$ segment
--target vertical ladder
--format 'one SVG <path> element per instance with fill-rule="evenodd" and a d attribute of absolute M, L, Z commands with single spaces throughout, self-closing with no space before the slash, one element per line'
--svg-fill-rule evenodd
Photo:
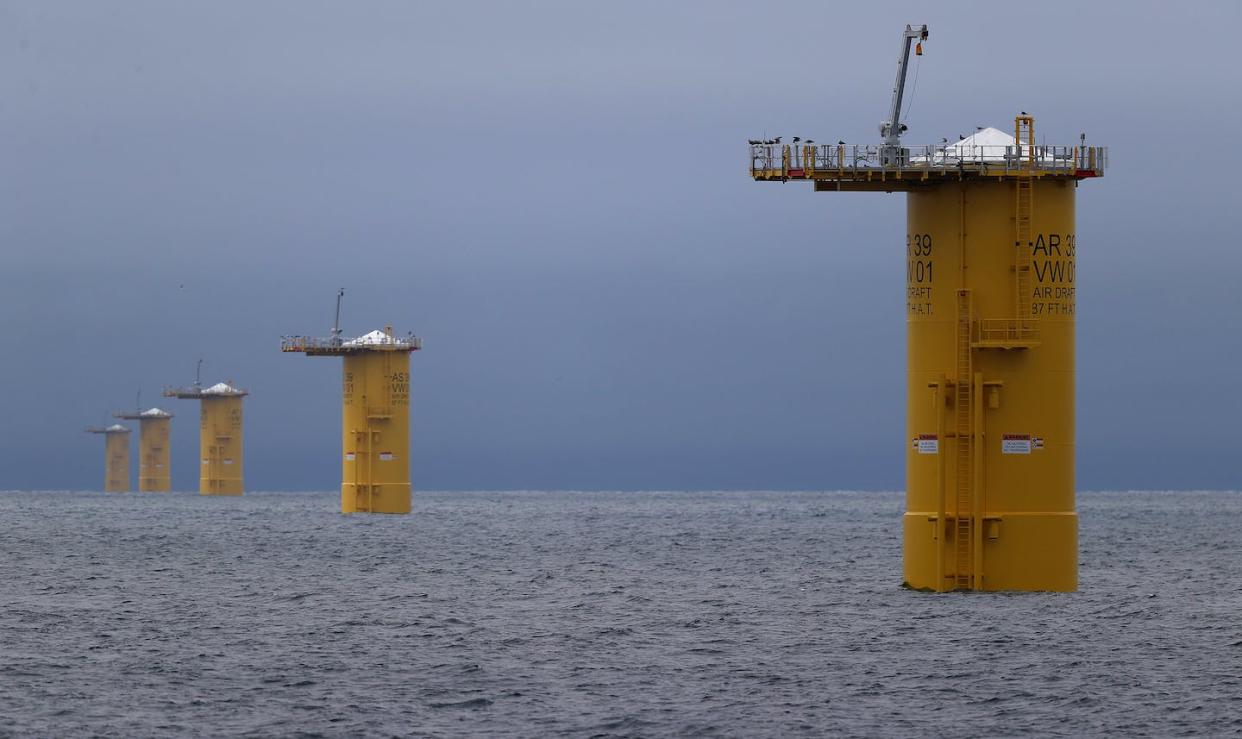
<path fill-rule="evenodd" d="M 1024 115 L 1015 117 L 1015 139 L 1018 146 L 1018 163 L 1015 180 L 1015 247 L 1014 251 L 1016 332 L 1019 337 L 1031 327 L 1032 249 L 1033 178 L 1036 164 L 1033 130 L 1033 117 Z"/>
<path fill-rule="evenodd" d="M 973 378 L 971 337 L 972 321 L 972 298 L 970 289 L 960 289 L 957 298 L 956 357 L 954 403 L 955 459 L 955 521 L 954 525 L 955 583 L 957 589 L 974 589 L 973 566 L 973 452 L 972 425 L 973 403 Z"/>

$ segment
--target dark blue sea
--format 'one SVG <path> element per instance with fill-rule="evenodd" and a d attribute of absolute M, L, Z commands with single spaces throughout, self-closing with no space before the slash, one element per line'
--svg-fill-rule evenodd
<path fill-rule="evenodd" d="M 341 516 L 336 493 L 249 493 L 244 498 L 22 491 L 0 493 L 0 736 L 898 736 L 1242 736 L 1242 492 L 1091 492 L 1080 494 L 1081 591 L 1073 594 L 927 594 L 901 589 L 900 493 L 847 492 L 607 493 L 570 492 L 416 493 L 413 516 Z"/>

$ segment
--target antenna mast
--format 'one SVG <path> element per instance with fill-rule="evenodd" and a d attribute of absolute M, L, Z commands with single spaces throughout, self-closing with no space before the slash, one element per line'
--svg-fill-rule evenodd
<path fill-rule="evenodd" d="M 196 379 L 194 385 L 195 388 L 201 388 L 201 367 L 203 362 L 203 358 L 197 359 L 196 372 Z"/>

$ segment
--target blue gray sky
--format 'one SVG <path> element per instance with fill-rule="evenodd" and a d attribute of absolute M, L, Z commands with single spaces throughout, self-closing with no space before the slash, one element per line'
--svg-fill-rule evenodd
<path fill-rule="evenodd" d="M 208 383 L 229 377 L 247 388 L 247 477 L 251 489 L 331 489 L 339 483 L 339 361 L 279 354 L 281 334 L 327 332 L 336 287 L 347 287 L 343 325 L 355 335 L 389 323 L 424 336 L 426 350 L 413 356 L 414 483 L 417 488 L 900 489 L 904 480 L 904 203 L 901 194 L 814 195 L 807 186 L 752 183 L 746 175 L 745 139 L 766 134 L 871 142 L 889 99 L 899 29 L 908 21 L 932 28 L 909 110 L 911 144 L 1010 122 L 1019 108 L 1036 114 L 1040 137 L 1072 144 L 1080 132 L 1111 149 L 1111 171 L 1078 191 L 1078 477 L 1080 488 L 1240 488 L 1241 262 L 1236 178 L 1242 117 L 1236 39 L 1242 8 L 1238 3 L 1016 4 L 778 3 L 36 2 L 0 4 L 0 374 L 6 419 L 0 434 L 0 488 L 92 488 L 101 485 L 102 442 L 80 430 L 142 397 L 151 406 L 163 385 L 190 382 L 200 356 Z M 164 399 L 174 412 L 174 486 L 196 488 L 197 406 Z"/>

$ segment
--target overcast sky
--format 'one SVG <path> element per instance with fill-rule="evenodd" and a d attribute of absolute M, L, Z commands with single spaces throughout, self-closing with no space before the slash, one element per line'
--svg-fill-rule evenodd
<path fill-rule="evenodd" d="M 1080 488 L 1241 488 L 1242 262 L 1237 181 L 1242 101 L 1236 38 L 1242 3 L 1082 4 L 770 3 L 52 2 L 0 3 L 0 318 L 5 419 L 0 434 L 0 488 L 99 488 L 103 441 L 81 431 L 116 409 L 155 404 L 162 385 L 190 383 L 200 356 L 209 384 L 229 377 L 247 388 L 246 466 L 249 489 L 331 489 L 339 485 L 339 361 L 278 353 L 282 333 L 327 333 L 336 287 L 347 287 L 342 324 L 353 335 L 390 323 L 423 336 L 426 350 L 412 357 L 415 488 L 702 488 L 899 489 L 904 483 L 904 196 L 814 194 L 806 185 L 750 182 L 744 141 L 762 134 L 873 142 L 891 90 L 898 31 L 906 22 L 931 25 L 911 101 L 909 142 L 931 142 L 987 124 L 1007 129 L 1020 108 L 1035 113 L 1041 140 L 1074 144 L 1080 132 L 1111 150 L 1111 171 L 1078 190 L 1078 477 Z M 173 411 L 175 488 L 197 488 L 197 405 L 158 398 Z"/>

